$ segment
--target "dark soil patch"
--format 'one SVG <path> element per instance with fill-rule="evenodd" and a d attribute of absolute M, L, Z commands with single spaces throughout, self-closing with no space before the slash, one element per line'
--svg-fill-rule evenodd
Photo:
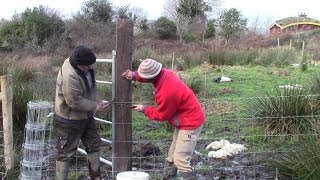
<path fill-rule="evenodd" d="M 275 179 L 275 176 L 272 171 L 268 170 L 265 165 L 266 160 L 273 154 L 271 153 L 245 153 L 236 155 L 232 157 L 228 157 L 227 159 L 218 159 L 208 158 L 207 154 L 202 154 L 198 152 L 195 152 L 192 159 L 192 164 L 201 180 L 204 179 L 210 180 L 215 179 Z M 165 157 L 159 157 L 160 148 L 156 146 L 150 142 L 143 146 L 140 145 L 141 149 L 134 152 L 135 156 L 136 155 L 133 161 L 133 166 L 136 170 L 148 172 L 153 179 L 161 179 L 161 170 L 163 169 Z M 205 149 L 207 142 L 203 141 L 199 141 L 197 145 L 196 149 Z M 162 153 L 166 154 L 166 152 L 160 152 Z M 139 156 L 144 155 L 146 156 Z"/>

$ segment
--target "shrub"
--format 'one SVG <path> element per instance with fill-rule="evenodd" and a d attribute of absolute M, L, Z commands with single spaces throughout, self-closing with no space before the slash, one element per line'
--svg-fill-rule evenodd
<path fill-rule="evenodd" d="M 113 18 L 116 13 L 115 12 L 112 8 L 113 5 L 112 4 L 109 0 L 88 0 L 82 5 L 81 9 L 77 14 L 75 18 L 78 19 L 89 19 L 96 23 L 107 23 L 111 22 Z"/>
<path fill-rule="evenodd" d="M 196 78 L 191 78 L 187 79 L 187 83 L 186 81 L 187 84 L 192 90 L 195 94 L 199 94 L 203 89 L 203 84 L 201 79 L 199 78 L 198 78 L 194 77 Z"/>
<path fill-rule="evenodd" d="M 193 42 L 199 42 L 199 39 L 195 36 L 193 34 L 187 33 L 185 35 L 184 33 L 183 40 L 186 40 L 184 41 L 188 43 Z"/>
<path fill-rule="evenodd" d="M 155 23 L 155 31 L 157 35 L 160 39 L 168 39 L 176 37 L 176 34 L 177 28 L 175 24 L 167 18 L 165 17 L 160 17 Z"/>
<path fill-rule="evenodd" d="M 215 20 L 209 20 L 207 24 L 207 30 L 206 28 L 205 38 L 211 38 L 215 37 L 215 32 L 216 34 L 215 29 Z"/>
<path fill-rule="evenodd" d="M 307 70 L 308 68 L 308 67 L 307 63 L 303 62 L 301 65 L 301 71 L 303 72 Z"/>
<path fill-rule="evenodd" d="M 209 62 L 210 64 L 219 65 L 223 65 L 225 64 L 224 51 L 214 51 L 210 53 L 209 54 Z"/>
<path fill-rule="evenodd" d="M 253 103 L 251 108 L 249 108 L 253 110 L 255 117 L 258 121 L 264 127 L 267 134 L 275 135 L 282 134 L 298 134 L 307 132 L 311 130 L 314 124 L 319 119 L 311 116 L 318 111 L 319 107 L 314 107 L 314 103 L 313 98 L 307 95 L 309 93 L 305 90 L 300 89 L 285 89 L 275 88 L 273 92 L 269 92 L 266 97 L 261 98 L 257 98 Z"/>
<path fill-rule="evenodd" d="M 314 95 L 320 95 L 320 87 L 319 89 L 320 85 L 320 75 L 318 74 L 314 74 L 312 78 L 311 77 L 310 88 L 310 93 Z"/>
<path fill-rule="evenodd" d="M 46 8 L 43 6 L 39 6 L 32 9 L 27 8 L 23 13 L 14 15 L 11 21 L 6 22 L 0 29 L 0 38 L 1 44 L 6 44 L 6 47 L 16 47 L 14 48 L 24 47 L 28 45 L 28 43 L 30 47 L 42 47 L 46 42 L 50 38 L 55 35 L 58 37 L 64 32 L 64 23 L 58 13 L 52 9 Z"/>

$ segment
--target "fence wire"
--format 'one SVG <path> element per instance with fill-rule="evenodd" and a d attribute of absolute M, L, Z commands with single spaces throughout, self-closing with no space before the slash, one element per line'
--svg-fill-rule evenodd
<path fill-rule="evenodd" d="M 5 176 L 5 169 L 6 171 L 5 164 L 4 148 L 4 134 L 3 129 L 1 124 L 0 129 L 0 179 L 3 179 Z M 0 117 L 0 121 L 2 125 L 2 117 Z"/>
<path fill-rule="evenodd" d="M 286 153 L 290 149 L 295 148 L 296 143 L 302 138 L 312 136 L 318 137 L 318 130 L 317 128 L 319 116 L 316 108 L 312 109 L 305 114 L 301 114 L 301 109 L 298 109 L 299 101 L 291 107 L 287 107 L 285 103 L 288 99 L 297 98 L 299 97 L 284 96 L 282 97 L 272 97 L 283 101 L 278 104 L 278 114 L 258 114 L 259 107 L 255 106 L 255 102 L 268 101 L 268 97 L 239 98 L 221 99 L 202 99 L 201 102 L 204 108 L 206 114 L 207 120 L 201 134 L 191 161 L 194 168 L 198 176 L 208 179 L 271 179 L 280 178 L 277 171 L 276 167 L 272 168 L 268 167 L 267 163 L 271 158 L 280 156 Z M 147 118 L 141 113 L 133 112 L 132 126 L 133 128 L 132 148 L 133 146 L 132 157 L 126 157 L 132 159 L 132 170 L 148 172 L 150 179 L 160 179 L 166 155 L 172 141 L 173 129 L 166 123 L 152 121 Z M 302 121 L 310 121 L 310 131 L 302 131 L 282 133 L 279 132 L 275 133 L 270 129 L 268 130 L 263 124 L 267 122 L 297 122 Z M 228 154 L 224 157 L 220 158 L 209 156 L 210 152 L 215 150 L 206 148 L 211 142 L 219 142 L 226 139 L 230 144 L 238 144 L 243 145 L 246 149 L 236 154 Z M 69 171 L 71 176 L 88 178 L 88 171 L 85 156 L 78 153 Z M 102 138 L 111 139 L 112 134 L 110 125 L 96 122 Z M 117 157 L 112 157 L 112 149 L 111 145 L 107 143 L 103 143 L 101 157 L 110 160 Z M 112 168 L 108 165 L 102 164 L 101 168 L 104 179 L 113 179 L 112 174 Z M 111 118 L 111 110 L 104 112 L 104 119 Z M 149 104 L 154 102 L 127 102 L 134 104 L 142 103 Z M 125 132 L 112 132 L 115 133 L 127 133 Z M 54 166 L 51 173 L 54 174 Z M 291 108 L 290 113 L 288 108 Z"/>
<path fill-rule="evenodd" d="M 276 168 L 268 167 L 267 162 L 271 159 L 286 154 L 289 150 L 295 148 L 300 139 L 312 136 L 317 138 L 319 135 L 319 114 L 316 105 L 319 97 L 316 95 L 312 96 L 292 96 L 268 97 L 200 99 L 207 117 L 205 125 L 199 139 L 191 161 L 192 165 L 198 176 L 208 179 L 273 179 L 280 178 Z M 132 163 L 132 170 L 148 172 L 150 179 L 160 179 L 166 156 L 172 140 L 173 132 L 173 128 L 166 123 L 154 121 L 150 120 L 141 113 L 133 112 L 132 126 L 133 130 L 132 145 L 132 157 L 126 157 L 131 159 Z M 224 157 L 220 158 L 209 156 L 210 152 L 215 150 L 205 148 L 213 142 L 220 142 L 225 139 L 231 144 L 239 144 L 244 146 L 246 149 L 236 154 L 228 154 Z M 75 159 L 70 163 L 69 174 L 69 178 L 78 179 L 88 179 L 88 168 L 86 156 L 77 152 Z M 112 140 L 112 133 L 127 133 L 125 132 L 111 132 L 111 125 L 95 121 L 102 138 Z M 112 149 L 111 144 L 103 141 L 101 153 L 101 157 L 111 161 L 115 158 L 120 157 L 112 157 Z M 277 131 L 265 125 L 269 122 L 279 123 L 292 123 L 292 131 L 288 131 L 289 127 L 282 132 Z M 54 155 L 49 158 L 49 164 L 44 170 L 47 175 L 46 179 L 54 179 L 55 175 L 55 157 Z M 104 179 L 116 179 L 112 175 L 112 166 L 102 163 L 101 170 Z M 0 131 L 1 136 L 0 139 L 1 176 L 4 176 L 3 137 L 3 132 Z M 267 106 L 258 106 L 257 102 L 269 102 L 271 97 L 280 102 L 274 104 L 267 112 Z M 107 120 L 112 120 L 111 107 L 107 111 L 96 115 Z M 299 106 L 300 101 L 291 101 L 293 99 L 305 100 L 306 97 L 310 106 L 303 111 L 303 107 Z M 153 100 L 148 102 L 126 102 L 129 104 L 154 104 Z M 303 127 L 308 127 L 308 131 L 300 129 L 293 131 L 295 125 Z M 55 124 L 52 125 L 52 139 L 55 139 Z M 299 124 L 300 121 L 309 122 L 305 124 Z M 54 149 L 54 140 L 50 146 Z M 121 108 L 128 108 L 125 106 L 118 106 Z M 287 103 L 285 103 L 290 100 L 291 105 Z M 78 147 L 82 147 L 81 143 Z"/>

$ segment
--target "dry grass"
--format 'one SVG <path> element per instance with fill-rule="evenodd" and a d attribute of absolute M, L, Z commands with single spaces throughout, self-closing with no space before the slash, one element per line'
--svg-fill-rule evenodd
<path fill-rule="evenodd" d="M 51 61 L 52 57 L 46 56 L 37 56 L 22 54 L 8 54 L 8 55 L 4 57 L 0 63 L 7 67 L 9 69 L 17 68 L 18 69 L 28 69 L 35 72 L 41 72 L 47 74 L 52 74 L 54 73 L 52 63 L 51 65 Z"/>
<path fill-rule="evenodd" d="M 231 103 L 227 101 L 215 101 L 213 102 L 207 103 L 203 105 L 205 110 L 205 112 L 207 116 L 214 115 L 221 115 L 226 114 L 232 111 L 234 109 L 232 109 L 233 107 Z"/>

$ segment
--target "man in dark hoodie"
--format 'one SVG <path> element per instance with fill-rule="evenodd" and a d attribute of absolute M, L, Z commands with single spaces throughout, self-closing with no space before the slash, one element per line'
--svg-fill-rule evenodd
<path fill-rule="evenodd" d="M 96 61 L 96 57 L 90 48 L 83 46 L 77 46 L 74 50 L 70 58 L 66 59 L 57 76 L 55 102 L 55 112 L 58 123 L 58 130 L 57 149 L 58 151 L 56 163 L 56 180 L 68 180 L 68 164 L 72 159 L 76 153 L 79 142 L 81 139 L 87 153 L 87 158 L 89 169 L 89 175 L 92 180 L 97 180 L 101 179 L 100 166 L 100 150 L 101 140 L 95 124 L 94 117 L 95 112 L 104 110 L 108 106 L 108 102 L 100 100 L 96 95 L 95 80 L 93 65 Z"/>

